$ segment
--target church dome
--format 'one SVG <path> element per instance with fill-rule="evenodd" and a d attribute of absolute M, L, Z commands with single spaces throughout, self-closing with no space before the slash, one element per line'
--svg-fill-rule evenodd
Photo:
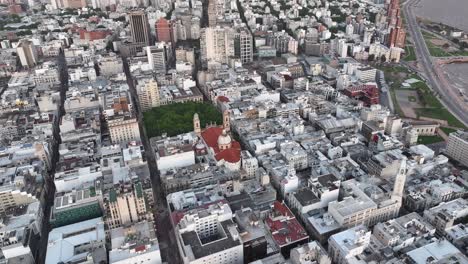
<path fill-rule="evenodd" d="M 217 144 L 218 142 L 218 147 L 221 149 L 225 149 L 230 147 L 232 142 L 232 141 L 231 137 L 227 134 L 225 130 L 223 130 L 222 134 L 218 137 Z"/>

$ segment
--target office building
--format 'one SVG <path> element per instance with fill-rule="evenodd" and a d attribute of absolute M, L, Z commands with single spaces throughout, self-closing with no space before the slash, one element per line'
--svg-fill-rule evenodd
<path fill-rule="evenodd" d="M 150 45 L 150 35 L 149 28 L 148 19 L 144 11 L 140 10 L 141 11 L 133 11 L 128 14 L 131 33 L 133 44 L 138 45 L 139 49 Z"/>
<path fill-rule="evenodd" d="M 238 30 L 235 34 L 235 44 L 234 42 L 235 50 L 235 56 L 240 59 L 242 63 L 247 63 L 252 62 L 253 58 L 253 39 L 251 34 L 249 30 L 244 28 Z"/>
<path fill-rule="evenodd" d="M 453 159 L 459 162 L 465 166 L 468 166 L 468 132 L 458 131 L 450 134 L 449 137 L 446 150 L 446 154 Z"/>
<path fill-rule="evenodd" d="M 344 231 L 337 234 L 331 236 L 328 241 L 328 252 L 334 263 L 338 264 L 359 263 L 356 258 L 359 254 L 363 253 L 365 249 L 369 246 L 371 238 L 371 233 L 366 227 L 361 225 Z"/>
<path fill-rule="evenodd" d="M 16 49 L 19 58 L 22 66 L 26 68 L 30 68 L 34 66 L 38 63 L 38 56 L 37 52 L 36 47 L 31 41 L 27 40 L 21 40 L 18 45 Z"/>
<path fill-rule="evenodd" d="M 147 205 L 141 183 L 128 183 L 124 184 L 120 184 L 109 191 L 109 199 L 106 204 L 107 208 L 107 225 L 111 229 L 136 223 L 145 220 L 152 220 L 152 214 Z"/>
<path fill-rule="evenodd" d="M 173 43 L 174 40 L 173 35 L 173 30 L 171 22 L 164 18 L 160 18 L 160 19 L 156 21 L 155 25 L 156 35 L 156 41 L 160 42 Z"/>
<path fill-rule="evenodd" d="M 228 63 L 228 58 L 234 56 L 235 52 L 234 43 L 234 34 L 232 33 L 232 29 L 229 28 L 213 27 L 201 29 L 200 43 L 201 55 L 202 62 L 206 65 L 211 62 L 224 64 Z"/>
<path fill-rule="evenodd" d="M 107 254 L 105 246 L 106 242 L 104 223 L 100 217 L 93 219 L 57 228 L 51 230 L 48 237 L 47 252 L 45 259 L 45 264 L 70 263 L 107 263 Z"/>
<path fill-rule="evenodd" d="M 74 190 L 69 192 L 58 194 L 56 195 L 50 218 L 50 223 L 52 227 L 59 227 L 76 223 L 100 217 L 103 215 L 102 204 L 102 196 L 96 194 L 96 189 L 94 187 L 86 189 Z"/>
<path fill-rule="evenodd" d="M 112 143 L 119 143 L 133 141 L 140 141 L 141 139 L 140 134 L 140 130 L 137 118 L 128 116 L 118 115 L 120 116 L 115 116 L 109 117 L 107 121 L 109 130 L 109 132 Z"/>
<path fill-rule="evenodd" d="M 184 264 L 200 264 L 204 263 L 215 264 L 239 264 L 244 263 L 243 248 L 237 226 L 232 220 L 233 216 L 232 212 L 228 204 L 224 200 L 210 205 L 197 208 L 187 211 L 179 211 L 172 220 L 176 234 L 176 238 L 182 258 Z"/>
<path fill-rule="evenodd" d="M 148 62 L 152 69 L 155 73 L 166 74 L 167 70 L 166 46 L 162 43 L 160 43 L 161 45 L 154 46 L 150 46 L 146 47 L 146 53 L 148 58 Z"/>
<path fill-rule="evenodd" d="M 128 227 L 121 227 L 110 230 L 111 248 L 109 255 L 109 259 L 110 263 L 119 264 L 137 263 L 142 264 L 160 264 L 162 263 L 158 241 L 156 237 L 155 231 L 153 226 L 153 222 L 143 221 L 134 224 Z"/>
<path fill-rule="evenodd" d="M 136 88 L 139 101 L 140 107 L 143 112 L 150 110 L 154 107 L 156 107 L 160 106 L 160 96 L 158 84 L 153 78 L 148 78 L 146 79 L 139 79 Z"/>

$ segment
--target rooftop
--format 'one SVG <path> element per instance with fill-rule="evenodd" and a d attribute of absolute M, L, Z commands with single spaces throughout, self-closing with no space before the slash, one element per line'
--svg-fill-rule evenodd
<path fill-rule="evenodd" d="M 218 234 L 213 238 L 210 237 L 209 239 L 216 239 L 209 242 L 203 243 L 198 235 L 195 231 L 191 231 L 184 233 L 181 235 L 185 246 L 190 248 L 194 258 L 197 259 L 219 252 L 238 246 L 242 245 L 239 239 L 239 234 L 234 231 L 235 225 L 232 220 L 227 220 L 219 223 Z"/>
<path fill-rule="evenodd" d="M 445 239 L 441 239 L 434 242 L 411 251 L 406 254 L 412 259 L 412 263 L 419 264 L 425 264 L 430 262 L 433 263 L 444 263 L 443 260 L 447 258 L 453 257 L 457 257 L 461 258 L 461 262 L 444 262 L 447 263 L 468 263 L 468 258 L 461 253 L 457 248 Z"/>
<path fill-rule="evenodd" d="M 307 240 L 309 236 L 307 234 L 305 230 L 295 217 L 287 206 L 277 201 L 275 201 L 271 212 L 269 216 L 265 221 L 272 235 L 274 241 L 281 247 L 288 245 L 295 242 L 303 240 Z"/>

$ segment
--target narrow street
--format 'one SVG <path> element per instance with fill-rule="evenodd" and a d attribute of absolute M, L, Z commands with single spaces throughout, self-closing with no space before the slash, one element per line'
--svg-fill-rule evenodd
<path fill-rule="evenodd" d="M 66 91 L 68 90 L 68 72 L 65 57 L 63 51 L 58 54 L 57 63 L 60 76 L 60 100 L 57 113 L 57 119 L 54 123 L 54 139 L 55 143 L 52 150 L 51 166 L 48 171 L 48 176 L 45 183 L 46 187 L 44 188 L 46 192 L 44 195 L 45 200 L 42 223 L 42 233 L 40 239 L 38 256 L 36 256 L 37 263 L 45 263 L 47 244 L 48 246 L 48 237 L 50 230 L 49 220 L 50 218 L 51 208 L 54 203 L 55 186 L 54 183 L 54 175 L 56 170 L 56 166 L 59 161 L 59 145 L 61 142 L 59 124 L 60 126 L 60 121 L 64 113 L 64 109 L 63 105 L 65 98 Z"/>
<path fill-rule="evenodd" d="M 182 263 L 177 244 L 170 219 L 169 211 L 167 205 L 166 198 L 162 190 L 160 176 L 157 169 L 156 160 L 150 144 L 149 138 L 147 137 L 143 119 L 143 114 L 140 109 L 135 84 L 130 72 L 128 63 L 126 58 L 122 58 L 125 72 L 130 90 L 135 111 L 138 119 L 142 143 L 145 149 L 145 154 L 150 173 L 151 181 L 155 204 L 154 213 L 155 226 L 161 252 L 161 255 L 163 262 L 178 264 Z"/>

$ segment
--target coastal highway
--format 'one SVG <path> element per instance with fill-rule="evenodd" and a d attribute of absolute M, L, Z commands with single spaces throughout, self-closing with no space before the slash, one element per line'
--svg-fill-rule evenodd
<path fill-rule="evenodd" d="M 442 104 L 455 116 L 468 127 L 468 106 L 454 89 L 450 85 L 440 68 L 430 54 L 422 34 L 412 7 L 418 0 L 408 0 L 403 3 L 403 11 L 406 21 L 407 28 L 413 40 L 417 59 L 421 67 L 421 72 L 423 76 L 425 76 L 427 83 L 438 96 Z"/>

